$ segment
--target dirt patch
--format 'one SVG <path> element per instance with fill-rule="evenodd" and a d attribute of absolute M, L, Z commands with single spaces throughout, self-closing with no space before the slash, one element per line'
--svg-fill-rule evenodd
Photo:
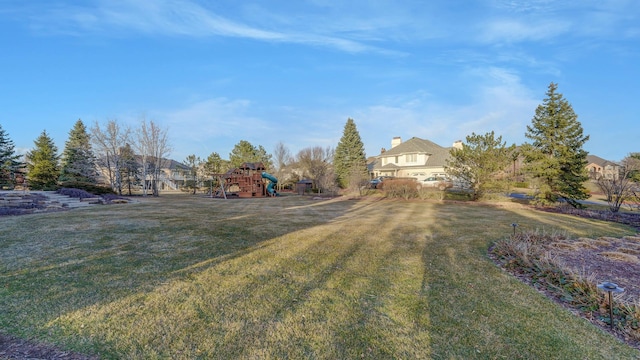
<path fill-rule="evenodd" d="M 34 343 L 6 335 L 0 333 L 0 359 L 15 360 L 35 360 L 39 359 L 54 360 L 95 360 L 99 358 L 76 353 L 61 350 L 55 347 L 48 345 Z"/>

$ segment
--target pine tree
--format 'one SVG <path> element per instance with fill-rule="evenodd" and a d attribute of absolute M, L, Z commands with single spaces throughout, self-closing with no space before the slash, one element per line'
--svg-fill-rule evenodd
<path fill-rule="evenodd" d="M 195 155 L 196 154 L 191 154 L 184 160 L 183 164 L 189 168 L 188 176 L 192 179 L 186 181 L 186 188 L 189 188 L 193 190 L 193 194 L 195 195 L 202 179 L 202 169 L 204 162 L 200 157 Z"/>
<path fill-rule="evenodd" d="M 132 186 L 139 182 L 140 166 L 136 160 L 136 157 L 132 148 L 130 144 L 126 142 L 125 146 L 121 147 L 119 152 L 120 156 L 121 164 L 120 170 L 123 188 L 124 187 L 128 189 L 128 195 L 132 195 Z"/>
<path fill-rule="evenodd" d="M 267 153 L 262 144 L 256 147 L 246 140 L 242 140 L 237 144 L 236 144 L 229 155 L 229 160 L 233 168 L 237 168 L 246 162 L 254 163 L 255 162 L 262 162 L 265 168 L 268 170 L 272 167 L 272 155 Z"/>
<path fill-rule="evenodd" d="M 58 150 L 54 143 L 45 130 L 41 134 L 34 142 L 35 148 L 27 154 L 27 172 L 29 185 L 32 189 L 39 190 L 51 190 L 55 189 L 60 172 L 58 163 L 59 157 L 57 153 Z"/>
<path fill-rule="evenodd" d="M 464 182 L 470 185 L 473 192 L 473 200 L 477 200 L 490 190 L 504 190 L 505 185 L 505 181 L 497 176 L 500 172 L 504 171 L 511 161 L 515 148 L 516 145 L 506 146 L 506 142 L 502 142 L 502 136 L 495 137 L 494 132 L 492 131 L 482 135 L 478 135 L 474 133 L 466 137 L 466 143 L 463 143 L 461 149 L 455 148 L 451 148 L 451 158 L 446 160 L 447 164 L 446 169 L 447 174 Z"/>
<path fill-rule="evenodd" d="M 334 160 L 333 158 L 335 172 L 339 186 L 344 188 L 354 183 L 367 178 L 367 174 L 366 157 L 363 143 L 355 123 L 353 119 L 348 118 L 343 131 L 343 134 L 335 150 Z"/>
<path fill-rule="evenodd" d="M 207 158 L 204 165 L 205 170 L 208 175 L 217 174 L 225 173 L 229 165 L 227 160 L 222 159 L 220 155 L 216 152 L 212 152 Z"/>
<path fill-rule="evenodd" d="M 65 148 L 62 155 L 61 173 L 59 179 L 60 182 L 77 182 L 96 183 L 97 179 L 96 160 L 91 147 L 90 137 L 83 122 L 79 119 L 75 124 L 73 128 L 69 133 L 69 138 L 65 144 Z"/>
<path fill-rule="evenodd" d="M 13 186 L 15 172 L 20 165 L 18 160 L 20 156 L 15 154 L 15 147 L 13 142 L 0 124 L 0 189 L 5 186 L 12 188 Z"/>
<path fill-rule="evenodd" d="M 586 159 L 587 153 L 583 148 L 584 143 L 590 139 L 588 135 L 584 137 L 582 127 L 570 103 L 557 90 L 557 84 L 551 83 L 546 94 L 547 98 L 537 108 L 531 125 L 527 127 L 526 137 L 532 140 L 532 144 L 525 144 L 523 151 L 527 165 L 527 170 L 540 181 L 540 191 L 537 199 L 540 203 L 547 204 L 563 200 L 575 207 L 581 206 L 577 201 L 586 199 L 589 195 L 583 183 L 589 179 L 586 170 L 587 161 Z"/>

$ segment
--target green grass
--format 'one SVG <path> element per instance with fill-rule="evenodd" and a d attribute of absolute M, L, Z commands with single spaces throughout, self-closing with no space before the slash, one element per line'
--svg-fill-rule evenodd
<path fill-rule="evenodd" d="M 144 200 L 138 204 L 101 206 L 67 212 L 0 218 L 0 331 L 109 359 L 307 358 L 330 359 L 370 358 L 501 359 L 572 359 L 639 358 L 640 353 L 565 310 L 496 267 L 487 257 L 487 247 L 512 233 L 511 223 L 518 222 L 518 230 L 538 229 L 565 231 L 580 236 L 620 236 L 634 233 L 628 228 L 610 223 L 510 207 L 431 201 L 368 200 L 314 201 L 307 197 L 287 196 L 265 199 L 222 200 L 176 195 Z"/>

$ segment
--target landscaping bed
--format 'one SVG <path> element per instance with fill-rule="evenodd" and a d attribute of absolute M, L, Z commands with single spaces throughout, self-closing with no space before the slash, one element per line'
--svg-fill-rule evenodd
<path fill-rule="evenodd" d="M 571 237 L 561 233 L 546 233 L 539 231 L 529 231 L 515 234 L 508 238 L 497 242 L 490 250 L 490 256 L 499 266 L 579 316 L 583 317 L 604 330 L 610 332 L 631 346 L 640 349 L 640 276 L 640 235 L 617 237 Z M 603 219 L 637 227 L 640 223 L 640 214 L 608 214 L 604 211 L 554 209 L 553 212 L 570 213 L 580 217 Z M 624 289 L 623 293 L 614 296 L 613 316 L 613 328 L 609 316 L 608 295 L 597 287 L 604 282 L 612 282 Z"/>
<path fill-rule="evenodd" d="M 0 216 L 9 216 L 58 211 L 70 209 L 66 205 L 50 200 L 46 195 L 36 192 L 11 191 L 7 192 L 0 192 Z M 55 193 L 79 199 L 84 202 L 99 204 L 105 204 L 128 203 L 131 199 L 113 194 L 105 194 L 98 196 L 79 189 L 66 188 L 62 188 Z"/>
<path fill-rule="evenodd" d="M 0 216 L 30 214 L 49 210 L 50 211 L 54 210 L 47 202 L 47 197 L 41 194 L 37 194 L 14 192 L 0 192 Z"/>

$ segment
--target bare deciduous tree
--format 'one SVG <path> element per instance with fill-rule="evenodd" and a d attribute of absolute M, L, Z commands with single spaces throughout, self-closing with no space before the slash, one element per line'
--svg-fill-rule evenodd
<path fill-rule="evenodd" d="M 358 192 L 362 196 L 364 192 L 368 187 L 370 178 L 367 173 L 362 172 L 359 166 L 355 166 L 350 169 L 348 180 L 348 190 L 351 192 Z"/>
<path fill-rule="evenodd" d="M 631 175 L 640 171 L 640 159 L 632 156 L 628 156 L 623 160 L 621 169 L 618 175 L 608 178 L 602 176 L 596 179 L 596 183 L 605 196 L 611 212 L 617 213 L 624 202 L 636 197 L 636 185 Z"/>
<path fill-rule="evenodd" d="M 166 161 L 165 157 L 168 156 L 171 150 L 168 140 L 168 130 L 162 128 L 152 120 L 147 122 L 147 119 L 142 119 L 140 127 L 136 130 L 137 142 L 136 147 L 142 160 L 142 175 L 144 180 L 143 184 L 143 196 L 147 196 L 147 191 L 151 188 L 153 196 L 159 196 L 159 191 L 158 182 L 162 180 L 160 174 L 162 167 L 166 165 L 162 162 Z"/>
<path fill-rule="evenodd" d="M 275 164 L 275 175 L 278 180 L 278 186 L 281 191 L 285 179 L 284 178 L 286 175 L 286 167 L 293 162 L 293 158 L 289 150 L 284 143 L 280 141 L 276 145 L 274 150 Z"/>
<path fill-rule="evenodd" d="M 121 150 L 129 142 L 130 134 L 130 127 L 122 126 L 115 120 L 108 120 L 103 129 L 100 124 L 96 121 L 91 129 L 92 135 L 92 139 L 97 156 L 98 161 L 98 165 L 106 171 L 111 188 L 120 195 L 122 194 L 122 174 L 123 160 L 121 154 Z"/>
<path fill-rule="evenodd" d="M 337 186 L 331 162 L 331 159 L 333 159 L 334 151 L 331 147 L 323 148 L 318 146 L 301 149 L 298 153 L 296 158 L 299 165 L 313 182 L 320 192 L 325 191 L 335 191 Z"/>

